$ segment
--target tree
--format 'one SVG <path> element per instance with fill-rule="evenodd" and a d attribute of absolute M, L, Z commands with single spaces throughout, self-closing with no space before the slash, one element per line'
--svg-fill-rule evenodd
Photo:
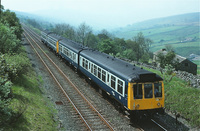
<path fill-rule="evenodd" d="M 36 28 L 41 29 L 42 29 L 41 25 L 34 19 L 28 19 L 27 22 L 29 24 Z"/>
<path fill-rule="evenodd" d="M 74 27 L 68 24 L 62 23 L 64 24 L 56 24 L 52 31 L 55 32 L 55 33 L 65 37 L 65 38 L 69 38 L 68 39 L 76 41 L 76 36 L 77 38 L 76 33 L 76 32 L 74 28 Z"/>
<path fill-rule="evenodd" d="M 131 60 L 135 61 L 136 59 L 135 60 L 136 56 L 135 53 L 131 50 L 133 49 L 128 49 L 124 50 L 121 54 L 121 57 L 126 58 L 130 60 Z"/>
<path fill-rule="evenodd" d="M 96 49 L 99 47 L 97 47 L 98 45 L 98 39 L 94 34 L 90 34 L 89 38 L 87 42 L 87 45 L 85 45 L 91 48 Z"/>
<path fill-rule="evenodd" d="M 1 5 L 1 0 L 0 1 L 0 23 L 1 21 L 1 15 L 4 9 L 3 5 Z"/>
<path fill-rule="evenodd" d="M 174 59 L 176 55 L 173 51 L 169 51 L 171 52 L 167 52 L 167 54 L 165 55 L 162 53 L 160 53 L 157 55 L 158 59 L 157 61 L 160 63 L 160 67 L 165 68 L 166 65 L 172 65 L 174 68 L 177 64 L 177 60 L 176 62 Z"/>
<path fill-rule="evenodd" d="M 141 32 L 137 34 L 138 35 L 133 38 L 134 43 L 133 43 L 135 48 L 134 49 L 132 48 L 135 52 L 136 54 L 136 60 L 139 61 L 143 55 L 144 54 L 149 52 L 149 49 L 152 42 L 153 41 L 149 39 L 144 37 L 145 36 L 141 33 L 143 32 Z"/>
<path fill-rule="evenodd" d="M 98 36 L 100 40 L 110 39 L 111 38 L 111 34 L 105 29 L 101 30 L 101 32 L 96 36 Z"/>
<path fill-rule="evenodd" d="M 5 24 L 3 25 L 9 25 L 7 26 L 11 27 L 14 32 L 14 33 L 17 37 L 17 39 L 21 40 L 21 35 L 23 31 L 20 23 L 18 18 L 17 18 L 15 13 L 10 11 L 11 10 L 7 10 L 2 13 L 1 23 Z"/>
<path fill-rule="evenodd" d="M 87 26 L 85 23 L 81 23 L 83 24 L 80 24 L 77 30 L 77 38 L 78 36 L 77 41 L 83 44 L 84 46 L 88 44 L 89 37 L 91 36 L 92 32 L 92 31 L 91 27 Z"/>
<path fill-rule="evenodd" d="M 98 48 L 100 52 L 105 52 L 103 53 L 110 54 L 111 53 L 116 54 L 116 51 L 114 49 L 114 45 L 112 40 L 105 39 L 107 40 L 100 41 L 98 44 Z"/>
<path fill-rule="evenodd" d="M 4 54 L 10 52 L 12 53 L 17 51 L 21 45 L 20 43 L 20 39 L 19 41 L 14 33 L 16 31 L 12 28 L 9 28 L 9 27 L 0 23 L 0 52 Z"/>
<path fill-rule="evenodd" d="M 113 43 L 114 41 L 114 45 L 116 52 L 121 53 L 126 49 L 126 43 L 124 39 L 118 38 L 114 38 Z"/>

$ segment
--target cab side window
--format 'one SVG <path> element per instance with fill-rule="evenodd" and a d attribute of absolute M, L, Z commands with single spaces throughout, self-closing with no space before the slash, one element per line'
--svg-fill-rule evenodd
<path fill-rule="evenodd" d="M 155 97 L 162 97 L 162 83 L 154 83 L 154 93 Z"/>

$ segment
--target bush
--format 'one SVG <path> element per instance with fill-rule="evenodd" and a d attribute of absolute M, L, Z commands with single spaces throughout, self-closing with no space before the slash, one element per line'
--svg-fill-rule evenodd
<path fill-rule="evenodd" d="M 10 99 L 9 95 L 11 91 L 11 88 L 12 84 L 10 80 L 9 82 L 8 76 L 8 72 L 10 72 L 10 70 L 9 66 L 6 62 L 4 58 L 4 55 L 0 55 L 0 69 L 1 67 L 0 74 L 0 102 L 0 126 L 1 124 L 1 123 L 5 121 L 10 119 L 11 117 L 12 111 L 8 108 L 8 104 L 10 100 Z"/>
<path fill-rule="evenodd" d="M 28 58 L 24 53 L 19 53 L 21 54 L 16 54 L 10 55 L 12 54 L 6 54 L 5 58 L 7 63 L 12 66 L 12 71 L 9 72 L 9 76 L 12 81 L 16 78 L 15 77 L 25 74 L 31 66 L 30 63 L 29 59 Z M 13 71 L 14 70 L 16 71 Z"/>
<path fill-rule="evenodd" d="M 9 52 L 13 53 L 11 52 L 16 52 L 21 45 L 19 40 L 17 38 L 15 34 L 14 35 L 14 30 L 10 28 L 6 25 L 4 25 L 0 23 L 0 52 L 4 54 Z"/>

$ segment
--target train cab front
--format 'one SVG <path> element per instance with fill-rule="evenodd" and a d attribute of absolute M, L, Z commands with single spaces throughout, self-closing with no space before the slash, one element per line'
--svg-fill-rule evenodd
<path fill-rule="evenodd" d="M 154 82 L 136 83 L 129 83 L 128 90 L 128 98 L 127 100 L 128 108 L 131 112 L 132 113 L 137 113 L 137 114 L 141 113 L 141 114 L 145 113 L 150 114 L 161 113 L 163 112 L 164 102 L 164 85 L 162 81 L 157 81 L 159 82 Z"/>

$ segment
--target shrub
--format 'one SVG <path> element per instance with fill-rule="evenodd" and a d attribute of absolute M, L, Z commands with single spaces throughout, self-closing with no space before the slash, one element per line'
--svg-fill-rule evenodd
<path fill-rule="evenodd" d="M 8 76 L 9 68 L 9 64 L 8 66 L 4 58 L 4 55 L 0 55 L 0 69 L 1 67 L 0 74 L 0 117 L 1 115 L 0 120 L 0 126 L 1 124 L 1 123 L 11 118 L 12 111 L 8 108 L 8 104 L 10 100 L 9 95 L 11 91 L 11 88 L 12 84 L 10 80 L 9 82 Z"/>
<path fill-rule="evenodd" d="M 10 55 L 12 54 L 6 54 L 5 58 L 7 63 L 12 67 L 12 69 L 9 73 L 9 76 L 12 81 L 14 80 L 16 76 L 21 76 L 21 75 L 26 73 L 31 66 L 28 58 L 24 53 L 19 53 L 21 54 L 16 54 Z M 14 70 L 16 71 L 13 71 Z"/>

